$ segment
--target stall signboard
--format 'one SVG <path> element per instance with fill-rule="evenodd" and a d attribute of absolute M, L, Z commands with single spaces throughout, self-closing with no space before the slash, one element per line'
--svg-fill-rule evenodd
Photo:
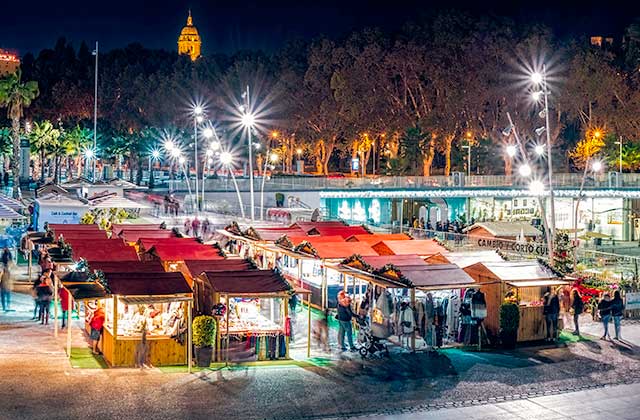
<path fill-rule="evenodd" d="M 481 248 L 500 249 L 498 250 L 516 252 L 522 254 L 527 254 L 531 255 L 544 256 L 548 255 L 548 248 L 545 244 L 534 242 L 521 242 L 487 238 L 479 238 L 477 241 L 477 246 Z"/>
<path fill-rule="evenodd" d="M 631 310 L 640 309 L 640 292 L 628 292 L 630 293 L 626 293 L 625 297 L 626 301 L 625 307 L 627 310 Z"/>

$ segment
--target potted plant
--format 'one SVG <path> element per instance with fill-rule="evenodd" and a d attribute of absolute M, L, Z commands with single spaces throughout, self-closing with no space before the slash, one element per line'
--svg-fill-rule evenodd
<path fill-rule="evenodd" d="M 500 307 L 500 337 L 503 347 L 511 349 L 515 348 L 517 340 L 517 334 L 519 326 L 519 317 L 520 317 L 518 305 L 511 302 L 505 302 Z"/>
<path fill-rule="evenodd" d="M 202 315 L 194 318 L 192 326 L 193 328 L 193 344 L 195 347 L 195 351 L 197 366 L 202 367 L 209 367 L 212 358 L 214 337 L 216 333 L 216 321 L 214 317 L 207 315 Z"/>

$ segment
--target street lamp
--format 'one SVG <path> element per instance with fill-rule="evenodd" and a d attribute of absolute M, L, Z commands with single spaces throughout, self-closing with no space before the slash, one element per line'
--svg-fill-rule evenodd
<path fill-rule="evenodd" d="M 199 105 L 194 107 L 193 111 L 194 117 L 194 167 L 195 171 L 194 188 L 196 195 L 194 199 L 194 203 L 196 207 L 196 214 L 199 210 L 199 205 L 197 196 L 199 191 L 198 184 L 198 124 L 200 124 L 204 121 L 203 112 L 203 108 Z M 187 172 L 187 183 L 189 183 L 189 177 Z"/>
<path fill-rule="evenodd" d="M 528 177 L 532 174 L 532 170 L 530 166 L 527 164 L 523 164 L 518 169 L 520 176 L 524 177 Z"/>
<path fill-rule="evenodd" d="M 623 169 L 623 139 L 621 135 L 619 138 L 619 141 L 616 141 L 615 144 L 619 145 L 619 168 L 620 178 L 622 175 Z"/>
<path fill-rule="evenodd" d="M 238 186 L 235 176 L 231 167 L 233 160 L 233 156 L 228 152 L 222 152 L 219 157 L 221 164 L 228 169 L 230 175 L 231 175 L 237 195 L 242 217 L 244 220 L 245 216 L 245 213 L 240 192 Z"/>
<path fill-rule="evenodd" d="M 597 160 L 592 163 L 592 170 L 595 172 L 599 172 L 602 170 L 603 166 L 602 162 L 598 160 Z"/>
<path fill-rule="evenodd" d="M 540 196 L 544 194 L 544 191 L 545 187 L 542 181 L 537 180 L 533 180 L 530 184 L 529 186 L 529 190 L 532 195 L 536 196 Z"/>
<path fill-rule="evenodd" d="M 515 157 L 515 156 L 517 152 L 517 148 L 515 145 L 511 144 L 509 144 L 506 148 L 506 152 L 508 156 L 512 158 Z"/>
<path fill-rule="evenodd" d="M 544 149 L 544 145 L 537 144 L 534 148 L 535 153 L 539 156 L 541 156 L 543 155 L 545 150 Z"/>
<path fill-rule="evenodd" d="M 149 170 L 149 179 L 148 183 L 150 184 L 152 179 L 152 158 L 154 161 L 158 161 L 160 157 L 160 151 L 156 149 L 155 149 L 150 153 L 148 162 Z"/>
<path fill-rule="evenodd" d="M 536 88 L 540 87 L 540 90 L 534 93 L 534 100 L 536 95 L 539 99 L 541 96 L 544 100 L 544 111 L 546 138 L 547 157 L 548 169 L 549 192 L 551 217 L 550 218 L 550 226 L 552 241 L 555 240 L 555 209 L 553 185 L 553 176 L 552 153 L 550 133 L 549 108 L 548 100 L 549 92 L 547 81 L 546 64 L 543 64 L 542 68 L 542 72 L 535 72 L 531 74 L 531 80 Z M 550 255 L 553 253 L 553 249 L 549 249 Z"/>
<path fill-rule="evenodd" d="M 471 175 L 471 150 L 472 136 L 472 132 L 468 130 L 465 134 L 465 137 L 467 141 L 467 144 L 462 146 L 462 147 L 467 149 L 467 174 L 469 178 Z"/>
<path fill-rule="evenodd" d="M 247 131 L 249 162 L 250 197 L 251 211 L 251 221 L 255 220 L 254 198 L 253 173 L 253 163 L 252 140 L 252 130 L 255 123 L 255 116 L 250 111 L 250 105 L 249 86 L 247 86 L 244 96 L 245 104 L 242 110 L 241 123 Z"/>

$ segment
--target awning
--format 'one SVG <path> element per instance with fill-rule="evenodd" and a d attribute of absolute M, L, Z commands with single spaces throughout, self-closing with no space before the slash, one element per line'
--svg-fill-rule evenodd
<path fill-rule="evenodd" d="M 74 300 L 88 300 L 99 299 L 103 298 L 108 297 L 108 295 L 103 287 L 97 283 L 93 282 L 75 283 L 67 283 L 63 282 L 62 284 L 70 293 Z"/>
<path fill-rule="evenodd" d="M 26 218 L 22 215 L 13 210 L 7 206 L 1 203 L 0 204 L 0 219 L 17 220 Z"/>
<path fill-rule="evenodd" d="M 165 296 L 119 296 L 118 299 L 126 304 L 133 305 L 131 304 L 143 305 L 172 302 L 181 301 L 189 301 L 193 299 L 192 295 L 169 295 Z"/>
<path fill-rule="evenodd" d="M 162 296 L 178 294 L 191 294 L 192 290 L 181 272 L 148 273 L 130 273 L 126 272 L 116 273 L 105 273 L 105 278 L 112 294 L 128 296 Z"/>
<path fill-rule="evenodd" d="M 562 280 L 539 280 L 537 281 L 517 281 L 507 282 L 507 284 L 516 287 L 535 287 L 554 286 L 565 285 L 570 283 Z"/>
<path fill-rule="evenodd" d="M 106 273 L 111 272 L 123 272 L 138 273 L 142 272 L 153 273 L 164 273 L 165 271 L 159 261 L 87 261 L 88 265 L 91 270 L 99 270 Z"/>
<path fill-rule="evenodd" d="M 199 277 L 204 279 L 209 282 L 213 290 L 218 293 L 234 295 L 250 295 L 275 294 L 287 292 L 291 290 L 290 284 L 277 272 L 273 270 L 244 270 L 240 271 L 208 272 L 201 273 Z"/>

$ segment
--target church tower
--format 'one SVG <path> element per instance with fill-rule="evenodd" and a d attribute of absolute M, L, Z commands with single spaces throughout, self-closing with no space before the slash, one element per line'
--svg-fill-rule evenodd
<path fill-rule="evenodd" d="M 192 61 L 195 61 L 201 54 L 201 39 L 196 28 L 193 24 L 191 13 L 190 9 L 187 20 L 187 24 L 182 30 L 178 39 L 178 53 L 181 55 L 189 55 Z"/>

